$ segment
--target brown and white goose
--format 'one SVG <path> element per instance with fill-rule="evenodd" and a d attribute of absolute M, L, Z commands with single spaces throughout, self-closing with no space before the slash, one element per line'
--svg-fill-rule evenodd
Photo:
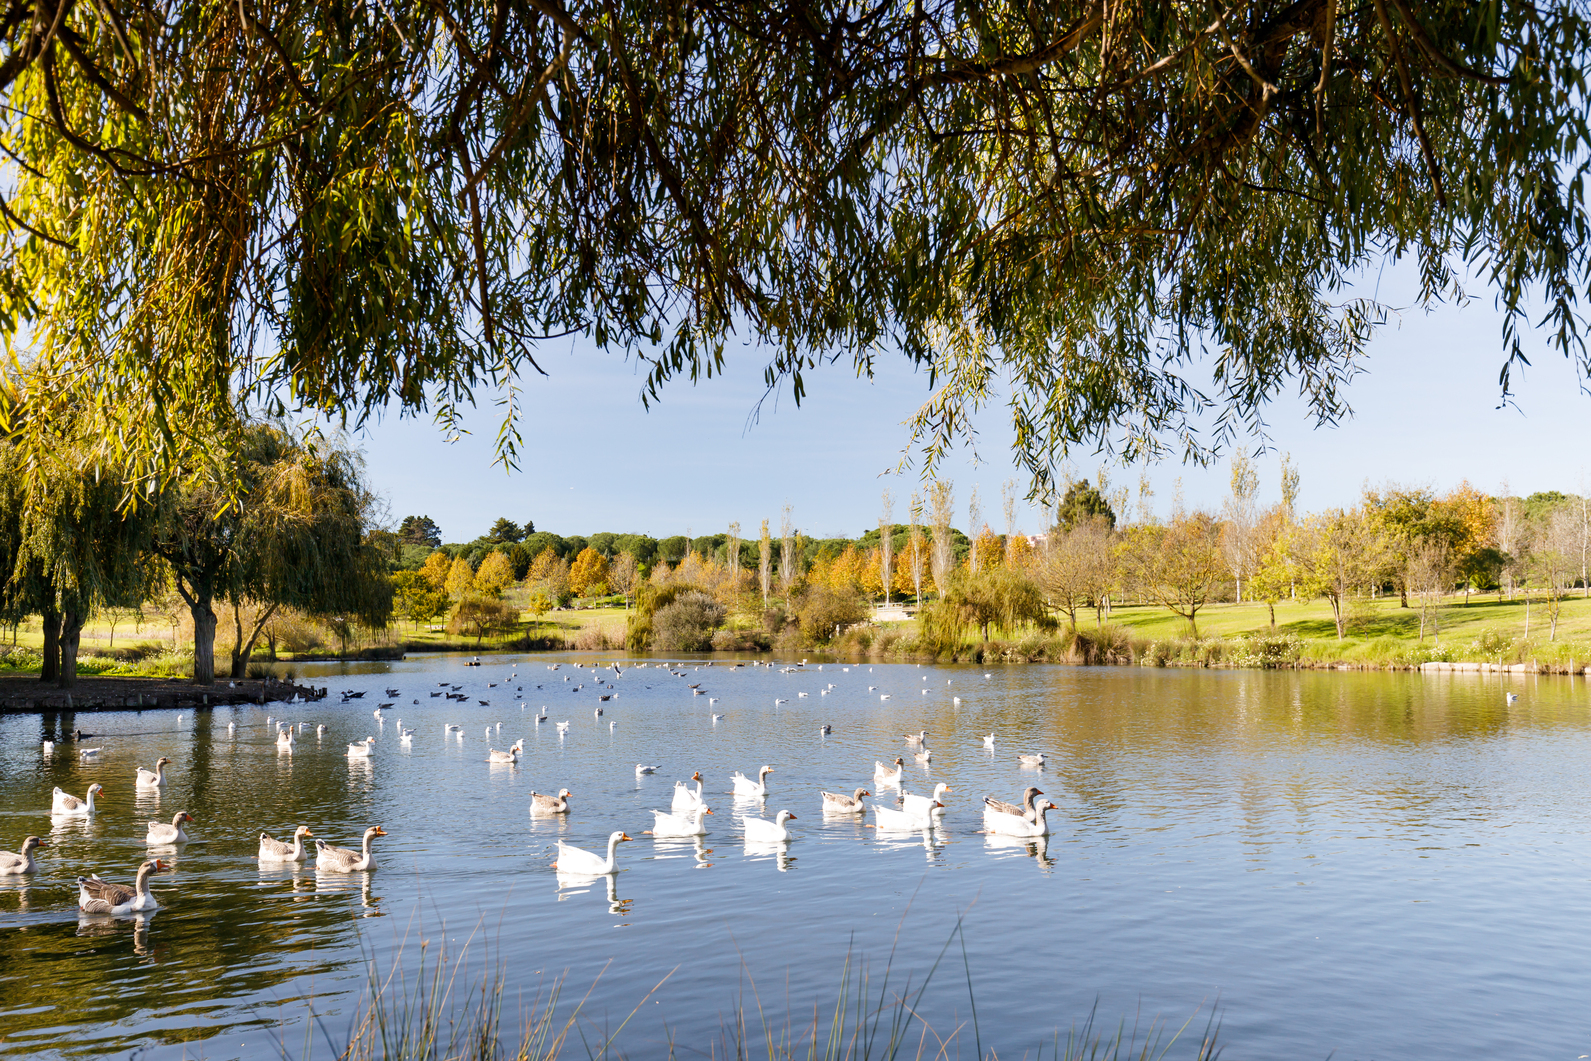
<path fill-rule="evenodd" d="M 1056 805 L 1047 800 L 1034 805 L 1034 815 L 1032 819 L 999 811 L 986 805 L 984 815 L 985 826 L 990 832 L 1019 837 L 1042 837 L 1050 832 L 1045 813 L 1051 809 L 1056 809 Z"/>
<path fill-rule="evenodd" d="M 304 837 L 314 837 L 308 826 L 299 826 L 295 831 L 292 844 L 288 844 L 274 838 L 263 832 L 259 835 L 259 849 L 257 858 L 258 862 L 301 862 L 306 860 L 307 851 L 302 842 Z"/>
<path fill-rule="evenodd" d="M 136 783 L 138 787 L 145 787 L 164 788 L 167 784 L 164 774 L 164 768 L 172 760 L 163 756 L 156 760 L 154 771 L 139 767 L 136 773 Z"/>
<path fill-rule="evenodd" d="M 88 790 L 84 799 L 79 799 L 65 792 L 58 787 L 54 788 L 52 796 L 52 815 L 91 816 L 95 813 L 95 795 L 103 791 L 103 787 L 95 782 Z"/>
<path fill-rule="evenodd" d="M 1030 786 L 1024 791 L 1022 807 L 989 797 L 985 797 L 986 812 L 991 811 L 1021 817 L 1031 822 L 1036 819 L 1035 798 L 1044 794 L 1035 786 Z"/>
<path fill-rule="evenodd" d="M 844 794 L 825 791 L 820 792 L 823 799 L 823 808 L 826 812 L 849 813 L 864 813 L 867 805 L 863 802 L 863 798 L 872 794 L 864 788 L 860 787 L 855 790 L 854 795 L 848 796 Z"/>
<path fill-rule="evenodd" d="M 507 752 L 489 748 L 488 762 L 494 763 L 517 764 L 519 755 L 523 753 L 523 739 L 519 739 Z"/>
<path fill-rule="evenodd" d="M 185 811 L 178 811 L 174 816 L 170 825 L 158 822 L 149 822 L 146 835 L 146 844 L 168 845 L 186 843 L 189 839 L 182 827 L 184 823 L 194 821 L 193 817 Z"/>
<path fill-rule="evenodd" d="M 36 835 L 30 835 L 25 838 L 20 853 L 0 851 L 0 875 L 19 875 L 34 872 L 37 867 L 32 854 L 36 848 L 48 845 Z"/>
<path fill-rule="evenodd" d="M 135 886 L 131 888 L 101 880 L 97 875 L 76 878 L 80 888 L 79 908 L 86 913 L 120 916 L 124 914 L 157 909 L 159 904 L 148 889 L 148 879 L 153 872 L 167 867 L 159 858 L 143 862 L 137 873 Z"/>
<path fill-rule="evenodd" d="M 531 792 L 530 810 L 532 814 L 561 814 L 568 813 L 570 809 L 569 800 L 573 794 L 565 787 L 555 796 Z"/>
<path fill-rule="evenodd" d="M 894 762 L 896 768 L 892 769 L 881 762 L 875 762 L 875 783 L 881 786 L 900 788 L 904 763 L 902 758 L 897 756 Z"/>
<path fill-rule="evenodd" d="M 319 839 L 315 841 L 317 852 L 316 869 L 344 873 L 372 870 L 378 866 L 371 853 L 371 844 L 374 838 L 387 835 L 382 827 L 374 826 L 367 829 L 363 835 L 362 852 L 334 846 Z"/>

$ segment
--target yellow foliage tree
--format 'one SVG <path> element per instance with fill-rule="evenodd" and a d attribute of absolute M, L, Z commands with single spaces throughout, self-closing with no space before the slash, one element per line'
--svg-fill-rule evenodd
<path fill-rule="evenodd" d="M 1036 551 L 1025 534 L 1018 534 L 1012 536 L 1007 545 L 1007 562 L 1013 569 L 1021 571 L 1029 570 L 1033 565 L 1036 558 Z"/>
<path fill-rule="evenodd" d="M 850 544 L 829 566 L 826 583 L 833 590 L 844 590 L 858 588 L 862 583 L 862 570 L 864 566 L 864 560 L 854 544 Z M 816 579 L 808 578 L 813 583 Z"/>
<path fill-rule="evenodd" d="M 543 590 L 549 598 L 555 602 L 564 598 L 569 593 L 570 569 L 568 563 L 558 556 L 555 550 L 549 546 L 534 559 L 527 573 L 525 584 L 532 592 L 538 589 Z"/>
<path fill-rule="evenodd" d="M 455 600 L 461 600 L 469 590 L 473 588 L 474 572 L 469 563 L 464 557 L 459 557 L 454 561 L 449 570 L 445 583 L 445 591 L 449 597 Z"/>
<path fill-rule="evenodd" d="M 419 574 L 423 577 L 433 591 L 439 593 L 446 592 L 446 583 L 452 564 L 447 554 L 441 550 L 437 550 L 430 555 L 419 570 Z"/>
<path fill-rule="evenodd" d="M 1004 543 L 1001 537 L 993 532 L 985 523 L 978 537 L 976 549 L 980 570 L 988 570 L 1001 567 L 1004 557 Z"/>
<path fill-rule="evenodd" d="M 497 598 L 507 586 L 514 582 L 512 562 L 505 552 L 494 551 L 484 559 L 479 570 L 475 573 L 473 586 L 477 592 L 488 598 Z"/>
<path fill-rule="evenodd" d="M 609 566 L 606 558 L 589 545 L 579 553 L 571 567 L 569 581 L 571 591 L 578 596 L 600 595 L 607 592 L 609 577 Z"/>
<path fill-rule="evenodd" d="M 867 552 L 862 558 L 859 581 L 863 592 L 870 597 L 878 597 L 884 594 L 882 563 L 882 549 L 875 549 Z"/>

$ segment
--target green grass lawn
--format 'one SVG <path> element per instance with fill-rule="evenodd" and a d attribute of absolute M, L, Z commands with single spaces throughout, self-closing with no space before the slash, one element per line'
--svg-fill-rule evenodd
<path fill-rule="evenodd" d="M 1555 639 L 1551 635 L 1547 605 L 1539 596 L 1530 602 L 1528 638 L 1526 628 L 1526 599 L 1520 595 L 1511 601 L 1493 595 L 1446 598 L 1433 617 L 1428 609 L 1424 639 L 1420 640 L 1420 612 L 1416 601 L 1402 609 L 1396 596 L 1356 602 L 1351 610 L 1355 620 L 1346 637 L 1339 642 L 1329 605 L 1323 600 L 1279 603 L 1276 607 L 1276 632 L 1303 639 L 1305 659 L 1389 662 L 1395 654 L 1417 648 L 1453 658 L 1510 662 L 1535 658 L 1547 661 L 1591 658 L 1591 601 L 1577 595 L 1562 602 Z M 1200 638 L 1264 635 L 1270 632 L 1270 615 L 1264 603 L 1207 605 L 1196 615 Z M 1160 607 L 1135 605 L 1113 608 L 1110 621 L 1125 628 L 1138 640 L 1175 640 L 1190 636 L 1187 621 Z M 1093 625 L 1093 613 L 1079 614 L 1079 626 L 1085 630 Z"/>

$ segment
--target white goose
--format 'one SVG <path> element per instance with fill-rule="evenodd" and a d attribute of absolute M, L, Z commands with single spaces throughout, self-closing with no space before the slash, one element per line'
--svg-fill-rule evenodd
<path fill-rule="evenodd" d="M 159 904 L 148 889 L 148 879 L 153 872 L 166 868 L 167 864 L 158 859 L 145 861 L 139 868 L 134 888 L 102 881 L 97 875 L 76 878 L 80 888 L 79 907 L 84 913 L 117 915 L 158 909 Z"/>
<path fill-rule="evenodd" d="M 655 765 L 641 764 L 637 764 L 635 768 L 635 772 L 637 776 L 650 775 L 655 774 L 661 768 L 661 764 Z"/>
<path fill-rule="evenodd" d="M 299 826 L 295 831 L 292 845 L 278 840 L 263 832 L 259 836 L 258 862 L 301 862 L 306 860 L 307 852 L 302 842 L 304 837 L 314 837 L 308 826 Z"/>
<path fill-rule="evenodd" d="M 703 816 L 714 813 L 704 805 L 698 805 L 694 809 L 681 814 L 676 814 L 653 810 L 655 821 L 654 828 L 648 832 L 656 838 L 706 836 L 707 830 Z"/>
<path fill-rule="evenodd" d="M 374 741 L 374 736 L 368 736 L 362 741 L 349 743 L 347 747 L 347 758 L 370 758 Z"/>
<path fill-rule="evenodd" d="M 702 805 L 704 801 L 702 776 L 698 771 L 693 773 L 691 780 L 696 782 L 697 788 L 693 793 L 688 787 L 688 782 L 682 781 L 676 782 L 671 805 L 671 813 L 678 814 L 689 812 Z"/>
<path fill-rule="evenodd" d="M 317 853 L 316 864 L 317 873 L 322 870 L 347 873 L 372 870 L 378 867 L 371 852 L 371 844 L 374 838 L 387 835 L 384 829 L 378 825 L 369 828 L 364 832 L 361 852 L 331 845 L 320 839 L 315 840 Z"/>
<path fill-rule="evenodd" d="M 488 761 L 494 763 L 500 763 L 517 764 L 519 755 L 523 753 L 523 737 L 512 745 L 508 751 L 500 751 L 490 748 Z"/>
<path fill-rule="evenodd" d="M 875 824 L 878 829 L 888 831 L 917 831 L 921 829 L 933 827 L 936 823 L 932 814 L 919 815 L 906 810 L 898 810 L 875 804 L 871 807 L 875 814 Z M 929 810 L 943 807 L 935 801 L 931 804 Z"/>
<path fill-rule="evenodd" d="M 994 747 L 995 739 L 995 734 L 992 732 L 982 738 L 983 747 L 992 749 Z"/>
<path fill-rule="evenodd" d="M 26 837 L 19 853 L 0 851 L 0 876 L 11 875 L 18 875 L 35 872 L 36 864 L 33 855 L 34 849 L 48 844 L 35 834 Z"/>
<path fill-rule="evenodd" d="M 901 797 L 902 805 L 904 810 L 919 817 L 925 817 L 935 806 L 934 814 L 943 815 L 944 809 L 941 799 L 943 795 L 953 793 L 953 788 L 942 782 L 937 784 L 931 797 L 905 793 Z"/>
<path fill-rule="evenodd" d="M 609 836 L 606 859 L 592 852 L 568 844 L 560 840 L 558 844 L 558 860 L 551 865 L 562 875 L 580 875 L 599 876 L 617 873 L 616 848 L 619 843 L 633 840 L 624 831 L 615 831 Z"/>
<path fill-rule="evenodd" d="M 84 799 L 78 799 L 55 786 L 52 795 L 52 814 L 75 816 L 92 816 L 95 812 L 95 795 L 103 791 L 102 786 L 97 783 L 90 786 Z"/>
<path fill-rule="evenodd" d="M 746 842 L 784 842 L 792 840 L 794 836 L 784 824 L 790 820 L 796 820 L 796 816 L 788 810 L 781 810 L 778 814 L 776 820 L 771 822 L 763 818 L 746 817 L 742 819 Z"/>
<path fill-rule="evenodd" d="M 904 763 L 902 758 L 898 757 L 894 760 L 896 768 L 892 769 L 881 762 L 875 761 L 875 784 L 884 787 L 900 788 Z"/>
<path fill-rule="evenodd" d="M 820 792 L 823 800 L 823 808 L 826 813 L 845 813 L 850 814 L 866 812 L 866 805 L 863 801 L 863 797 L 871 795 L 869 791 L 859 786 L 855 791 L 854 795 L 848 796 L 842 793 Z"/>
<path fill-rule="evenodd" d="M 296 744 L 295 728 L 290 725 L 284 725 L 279 723 L 276 744 L 279 751 L 287 751 L 291 752 Z"/>
<path fill-rule="evenodd" d="M 732 791 L 734 795 L 760 798 L 765 797 L 768 793 L 766 782 L 766 776 L 774 770 L 770 765 L 763 765 L 759 771 L 757 780 L 753 781 L 738 771 L 732 776 Z"/>
<path fill-rule="evenodd" d="M 164 788 L 167 784 L 164 774 L 164 767 L 171 762 L 168 758 L 163 756 L 156 760 L 154 771 L 139 767 L 136 773 L 136 783 L 138 787 L 145 787 Z"/>
<path fill-rule="evenodd" d="M 148 822 L 145 844 L 158 845 L 183 844 L 188 842 L 188 836 L 182 827 L 184 823 L 194 821 L 193 817 L 185 811 L 177 811 L 169 825 L 158 822 Z"/>
<path fill-rule="evenodd" d="M 1050 831 L 1045 814 L 1049 809 L 1056 809 L 1056 805 L 1049 800 L 1034 804 L 1034 816 L 1033 821 L 1022 815 L 1015 815 L 997 810 L 986 803 L 984 814 L 984 822 L 988 831 L 1010 836 L 1027 837 L 1047 836 Z"/>

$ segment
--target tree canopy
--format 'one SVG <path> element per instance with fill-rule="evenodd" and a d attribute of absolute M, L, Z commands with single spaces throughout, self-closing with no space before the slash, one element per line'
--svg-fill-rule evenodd
<path fill-rule="evenodd" d="M 1345 414 L 1344 390 L 1387 308 L 1348 285 L 1387 254 L 1417 261 L 1421 304 L 1455 296 L 1466 270 L 1490 287 L 1503 312 L 1501 391 L 1529 354 L 1530 312 L 1556 348 L 1587 366 L 1579 302 L 1586 284 L 1587 21 L 1581 0 L 1254 0 L 1241 6 L 1185 0 L 766 4 L 564 0 L 387 4 L 15 0 L 1 17 L 4 175 L 0 332 L 27 351 L 28 372 L 10 374 L 6 423 L 34 453 L 48 444 L 30 425 L 77 406 L 93 444 L 141 480 L 193 465 L 189 439 L 239 420 L 248 401 L 270 412 L 300 407 L 356 426 L 389 406 L 449 422 L 486 387 L 506 409 L 499 454 L 518 461 L 519 372 L 535 371 L 545 338 L 574 332 L 641 362 L 645 402 L 672 379 L 720 372 L 731 330 L 746 329 L 765 343 L 767 380 L 803 397 L 805 373 L 838 359 L 867 374 L 885 353 L 928 369 L 935 388 L 912 425 L 930 465 L 1007 379 L 1020 456 L 1041 486 L 1067 447 L 1083 444 L 1131 458 L 1169 447 L 1198 457 L 1260 417 L 1270 398 L 1296 387 L 1319 422 Z"/>

